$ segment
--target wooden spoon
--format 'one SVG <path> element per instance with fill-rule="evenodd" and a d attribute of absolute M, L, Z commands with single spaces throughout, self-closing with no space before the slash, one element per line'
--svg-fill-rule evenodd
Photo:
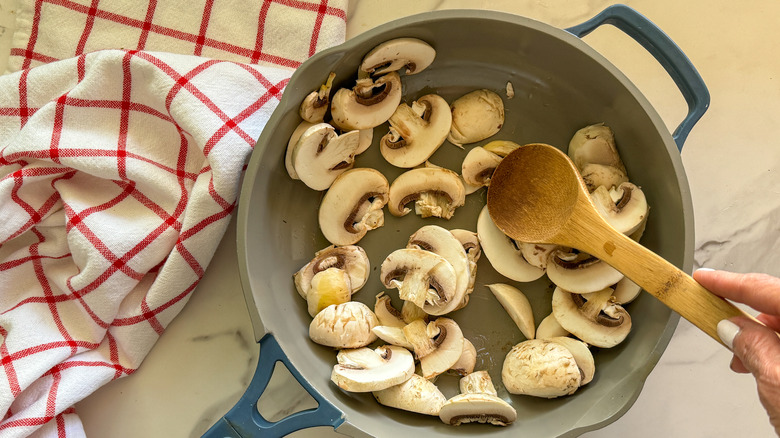
<path fill-rule="evenodd" d="M 601 217 L 592 203 L 587 189 L 574 164 L 567 155 L 552 146 L 543 144 L 529 144 L 521 147 L 506 156 L 493 173 L 487 195 L 488 210 L 494 222 L 507 236 L 523 242 L 556 244 L 575 248 L 595 256 L 614 267 L 673 310 L 721 343 L 716 327 L 720 320 L 738 316 L 751 317 L 727 301 L 711 293 L 678 268 L 613 228 Z"/>

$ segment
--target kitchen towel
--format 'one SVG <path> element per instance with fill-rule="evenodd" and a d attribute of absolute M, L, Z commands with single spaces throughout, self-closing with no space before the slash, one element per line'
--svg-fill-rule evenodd
<path fill-rule="evenodd" d="M 294 68 L 316 51 L 344 41 L 346 1 L 296 1 L 268 0 L 254 4 L 252 26 L 237 33 L 249 33 L 261 55 L 240 51 L 221 53 L 231 39 L 211 32 L 211 21 L 227 16 L 219 0 L 207 1 L 201 12 L 210 16 L 204 29 L 203 46 L 190 41 L 189 51 L 170 43 L 180 54 L 148 51 L 155 32 L 161 37 L 187 40 L 156 21 L 167 1 L 153 0 L 143 8 L 155 10 L 146 21 L 132 24 L 148 31 L 146 39 L 117 41 L 113 32 L 99 30 L 124 27 L 121 12 L 130 17 L 131 1 L 93 0 L 83 18 L 92 26 L 72 26 L 71 31 L 84 32 L 70 39 L 64 35 L 44 41 L 43 36 L 67 26 L 59 12 L 63 7 L 79 11 L 76 1 L 48 0 L 34 2 L 30 50 L 21 54 L 17 45 L 15 62 L 22 70 L 0 77 L 0 415 L 0 437 L 44 436 L 80 437 L 85 433 L 73 405 L 107 382 L 133 373 L 172 319 L 180 311 L 205 271 L 235 209 L 242 171 L 253 146 L 281 96 Z M 208 45 L 220 59 L 202 57 Z M 231 12 L 243 19 L 247 11 L 235 7 Z M 125 50 L 102 50 L 108 45 L 116 45 Z"/>

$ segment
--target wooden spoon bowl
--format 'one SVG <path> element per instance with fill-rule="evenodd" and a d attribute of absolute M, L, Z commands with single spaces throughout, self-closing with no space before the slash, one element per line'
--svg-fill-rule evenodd
<path fill-rule="evenodd" d="M 708 291 L 681 270 L 612 227 L 601 217 L 590 199 L 589 193 L 576 167 L 566 154 L 552 146 L 544 144 L 529 144 L 519 148 L 504 158 L 493 173 L 487 196 L 488 211 L 495 224 L 509 237 L 523 242 L 556 244 L 575 248 L 599 258 L 614 267 L 673 310 L 721 343 L 716 327 L 720 320 L 738 316 L 749 316 L 732 304 Z"/>

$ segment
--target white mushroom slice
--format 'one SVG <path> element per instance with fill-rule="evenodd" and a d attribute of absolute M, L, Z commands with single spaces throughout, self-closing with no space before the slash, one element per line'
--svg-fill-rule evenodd
<path fill-rule="evenodd" d="M 580 294 L 593 292 L 601 290 L 616 283 L 623 278 L 623 274 L 604 262 L 588 254 L 579 252 L 566 252 L 563 248 L 551 253 L 547 268 L 547 274 L 550 280 L 557 286 L 567 291 Z"/>
<path fill-rule="evenodd" d="M 448 219 L 452 217 L 456 208 L 465 204 L 465 191 L 460 179 L 456 173 L 444 168 L 417 168 L 405 172 L 396 178 L 390 186 L 389 211 L 395 216 L 404 216 L 412 210 L 405 206 L 410 202 L 415 201 L 415 212 L 424 218 L 433 216 Z"/>
<path fill-rule="evenodd" d="M 611 129 L 602 123 L 585 127 L 577 131 L 573 136 L 569 144 L 568 154 L 579 170 L 582 170 L 586 164 L 600 164 L 615 167 L 625 173 L 625 167 L 622 162 L 618 153 L 615 143 L 614 135 Z"/>
<path fill-rule="evenodd" d="M 430 94 L 421 97 L 410 106 L 404 103 L 400 104 L 389 119 L 390 127 L 389 132 L 380 140 L 380 150 L 383 157 L 392 165 L 403 168 L 410 168 L 425 162 L 440 146 L 445 140 L 449 132 L 452 119 L 447 102 L 441 96 Z"/>
<path fill-rule="evenodd" d="M 364 152 L 370 147 L 373 141 L 373 129 L 363 129 L 359 131 L 359 143 L 358 147 L 356 151 L 356 155 L 362 154 Z"/>
<path fill-rule="evenodd" d="M 384 285 L 389 288 L 397 288 L 401 299 L 412 302 L 419 307 L 425 309 L 426 303 L 435 309 L 447 304 L 454 298 L 457 290 L 456 275 L 454 268 L 445 258 L 431 252 L 417 249 L 399 249 L 390 254 L 383 262 L 381 266 L 380 277 Z"/>
<path fill-rule="evenodd" d="M 504 105 L 500 96 L 493 91 L 482 89 L 470 92 L 458 98 L 450 105 L 452 114 L 452 125 L 447 139 L 456 146 L 481 141 L 497 133 L 504 124 Z"/>
<path fill-rule="evenodd" d="M 462 176 L 463 175 L 458 175 L 464 187 L 465 193 L 467 195 L 471 194 L 483 187 L 481 186 L 473 185 L 466 183 Z M 422 167 L 431 168 L 441 168 L 443 167 L 432 163 L 429 161 L 425 161 L 422 165 Z"/>
<path fill-rule="evenodd" d="M 504 308 L 520 330 L 527 339 L 534 339 L 535 335 L 535 325 L 533 313 L 529 300 L 520 290 L 512 286 L 505 284 L 492 284 L 487 286 L 493 294 Z"/>
<path fill-rule="evenodd" d="M 372 330 L 377 337 L 388 344 L 399 346 L 412 350 L 414 346 L 407 340 L 402 327 L 396 327 L 377 325 Z"/>
<path fill-rule="evenodd" d="M 486 371 L 478 371 L 461 378 L 459 383 L 461 394 L 455 396 L 450 399 L 442 406 L 439 416 L 444 423 L 457 426 L 461 424 L 474 422 L 481 423 L 487 423 L 498 426 L 505 426 L 514 422 L 517 417 L 515 409 L 505 401 L 497 397 L 495 388 L 489 375 Z"/>
<path fill-rule="evenodd" d="M 638 297 L 641 292 L 642 288 L 627 277 L 623 277 L 615 286 L 613 296 L 616 303 L 621 305 L 628 304 Z"/>
<path fill-rule="evenodd" d="M 379 321 L 380 325 L 390 327 L 403 328 L 406 324 L 402 317 L 402 314 L 392 305 L 391 298 L 382 292 L 376 296 L 374 311 Z"/>
<path fill-rule="evenodd" d="M 514 87 L 511 81 L 508 81 L 506 85 L 506 94 L 508 99 L 512 99 L 515 95 L 515 92 Z"/>
<path fill-rule="evenodd" d="M 417 359 L 421 358 L 435 350 L 436 346 L 433 338 L 439 334 L 437 326 L 431 322 L 431 325 L 422 319 L 417 319 L 404 326 L 402 330 L 406 339 L 412 346 L 411 351 L 413 351 Z"/>
<path fill-rule="evenodd" d="M 574 393 L 580 385 L 581 375 L 575 359 L 571 352 L 561 344 L 547 340 L 535 339 L 522 342 L 514 346 L 507 355 L 504 361 L 502 371 L 502 381 L 507 391 L 513 394 L 521 394 L 547 398 L 554 398 Z"/>
<path fill-rule="evenodd" d="M 541 321 L 536 330 L 536 339 L 547 339 L 555 337 L 564 337 L 569 335 L 570 333 L 559 324 L 553 313 L 551 313 Z"/>
<path fill-rule="evenodd" d="M 411 353 L 402 347 L 392 346 L 384 346 L 374 349 L 374 353 L 382 359 L 378 364 L 376 360 L 365 361 L 358 363 L 354 362 L 335 365 L 331 375 L 331 380 L 341 389 L 352 392 L 369 392 L 382 390 L 402 383 L 409 379 L 414 373 L 414 359 Z"/>
<path fill-rule="evenodd" d="M 383 207 L 389 198 L 389 186 L 387 181 L 381 173 L 373 169 L 367 168 L 358 168 L 349 170 L 338 177 L 324 196 L 318 213 L 320 229 L 327 240 L 336 245 L 348 245 L 356 243 L 369 231 L 381 227 L 384 223 Z"/>
<path fill-rule="evenodd" d="M 550 254 L 554 251 L 559 248 L 557 245 L 547 244 L 530 243 L 515 241 L 515 243 L 520 249 L 522 256 L 528 263 L 541 269 L 546 269 Z"/>
<path fill-rule="evenodd" d="M 515 142 L 504 140 L 495 140 L 490 142 L 483 146 L 484 149 L 497 155 L 502 158 L 506 157 L 509 154 L 521 146 Z"/>
<path fill-rule="evenodd" d="M 580 387 L 592 381 L 595 374 L 595 362 L 592 353 L 588 347 L 584 342 L 568 337 L 555 337 L 548 340 L 561 344 L 567 348 L 572 354 L 581 373 Z"/>
<path fill-rule="evenodd" d="M 421 319 L 428 322 L 429 316 L 424 310 L 413 303 L 409 301 L 403 301 L 401 312 L 403 321 L 407 324 L 419 319 Z"/>
<path fill-rule="evenodd" d="M 446 401 L 446 397 L 441 392 L 435 384 L 419 375 L 413 374 L 410 379 L 398 385 L 379 391 L 372 392 L 375 398 L 382 405 L 416 413 L 427 415 L 438 416 L 441 408 Z"/>
<path fill-rule="evenodd" d="M 297 177 L 309 187 L 315 190 L 324 190 L 331 186 L 332 182 L 341 174 L 352 167 L 359 142 L 359 132 L 351 131 L 339 136 L 331 125 L 325 123 L 321 123 L 312 126 L 303 133 L 293 149 L 291 158 Z"/>
<path fill-rule="evenodd" d="M 450 231 L 455 238 L 460 242 L 466 252 L 468 259 L 475 263 L 478 261 L 481 255 L 481 248 L 477 233 L 468 230 L 460 229 L 452 229 Z"/>
<path fill-rule="evenodd" d="M 622 183 L 628 182 L 628 177 L 624 171 L 616 167 L 601 164 L 587 163 L 581 168 L 581 175 L 589 191 L 592 192 L 599 186 L 604 186 L 608 189 L 616 187 Z"/>
<path fill-rule="evenodd" d="M 524 282 L 534 281 L 544 275 L 544 270 L 528 263 L 523 257 L 520 250 L 515 245 L 514 241 L 505 235 L 494 223 L 490 217 L 487 206 L 484 206 L 478 218 L 477 225 L 477 233 L 483 252 L 494 269 L 500 274 L 512 280 Z"/>
<path fill-rule="evenodd" d="M 612 290 L 608 288 L 593 295 L 586 303 L 581 295 L 567 292 L 558 287 L 553 293 L 552 306 L 555 317 L 562 327 L 586 343 L 603 348 L 611 348 L 624 340 L 630 331 L 632 325 L 630 315 L 619 305 L 609 300 Z"/>
<path fill-rule="evenodd" d="M 413 321 L 402 329 L 406 338 L 412 345 L 415 355 L 419 360 L 423 377 L 427 379 L 432 379 L 450 369 L 456 364 L 462 355 L 464 340 L 461 330 L 455 321 L 448 318 L 441 317 L 427 324 L 421 319 Z"/>
<path fill-rule="evenodd" d="M 364 347 L 377 339 L 376 335 L 371 331 L 378 323 L 376 317 L 370 309 L 364 303 L 353 301 L 341 304 L 328 306 L 316 315 L 309 326 L 309 335 L 312 341 L 318 344 L 335 348 L 355 348 Z"/>
<path fill-rule="evenodd" d="M 439 226 L 433 225 L 428 225 L 422 227 L 410 236 L 407 247 L 420 249 L 432 252 L 445 258 L 452 266 L 456 275 L 456 287 L 454 296 L 448 301 L 438 306 L 427 304 L 422 308 L 427 314 L 438 315 L 448 313 L 461 304 L 467 292 L 470 281 L 470 265 L 466 251 L 458 239 L 449 231 Z"/>
<path fill-rule="evenodd" d="M 635 231 L 628 236 L 633 240 L 637 242 L 639 242 L 645 231 L 647 223 L 647 216 L 649 215 L 646 215 L 645 219 Z"/>
<path fill-rule="evenodd" d="M 370 270 L 370 261 L 364 250 L 360 247 L 355 245 L 337 246 L 331 245 L 315 253 L 314 258 L 294 274 L 294 282 L 297 290 L 302 297 L 306 299 L 310 288 L 312 279 L 316 274 L 329 268 L 337 268 L 346 270 L 350 280 L 351 292 L 354 293 L 361 289 L 367 281 Z"/>
<path fill-rule="evenodd" d="M 285 167 L 290 177 L 295 180 L 299 179 L 298 175 L 293 165 L 292 158 L 292 154 L 295 146 L 302 135 L 309 128 L 315 124 L 306 121 L 302 121 L 293 132 L 288 142 L 285 157 Z"/>
<path fill-rule="evenodd" d="M 402 85 L 399 75 L 393 71 L 376 79 L 366 78 L 358 79 L 354 89 L 340 89 L 334 94 L 331 104 L 331 114 L 336 125 L 345 130 L 360 130 L 371 129 L 387 121 L 399 105 L 402 95 Z"/>
<path fill-rule="evenodd" d="M 603 185 L 597 188 L 590 194 L 591 198 L 599 213 L 610 225 L 621 233 L 629 235 L 636 231 L 644 222 L 648 212 L 648 205 L 644 194 L 640 188 L 629 182 L 623 182 L 615 190 L 608 190 Z"/>
<path fill-rule="evenodd" d="M 311 286 L 307 294 L 308 313 L 313 317 L 317 315 L 320 311 L 331 305 L 336 305 L 345 303 L 349 301 L 352 293 L 351 291 L 350 278 L 346 271 L 342 269 L 332 267 L 313 275 L 311 282 Z"/>
<path fill-rule="evenodd" d="M 305 97 L 299 109 L 299 114 L 304 121 L 312 123 L 322 123 L 330 103 L 329 96 L 333 81 L 335 77 L 335 73 L 331 72 L 326 81 L 317 91 L 314 91 Z"/>
<path fill-rule="evenodd" d="M 477 351 L 473 344 L 468 339 L 464 338 L 463 343 L 463 350 L 458 360 L 452 366 L 450 370 L 462 376 L 472 373 L 476 365 Z"/>
<path fill-rule="evenodd" d="M 474 147 L 468 153 L 464 159 L 462 165 L 462 175 L 465 182 L 471 185 L 478 186 L 489 186 L 490 180 L 496 168 L 503 158 L 481 147 Z"/>
<path fill-rule="evenodd" d="M 428 67 L 434 60 L 436 53 L 434 49 L 427 43 L 419 39 L 413 38 L 399 38 L 387 41 L 377 46 L 366 54 L 360 66 L 360 71 L 374 76 L 397 70 L 404 68 L 407 75 L 416 74 Z"/>

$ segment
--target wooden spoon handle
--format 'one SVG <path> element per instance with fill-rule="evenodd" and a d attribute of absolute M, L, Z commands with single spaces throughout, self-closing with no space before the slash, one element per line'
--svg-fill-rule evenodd
<path fill-rule="evenodd" d="M 588 239 L 579 238 L 589 248 L 579 248 L 610 264 L 655 297 L 716 340 L 723 344 L 717 333 L 717 325 L 719 321 L 737 316 L 754 318 L 724 299 L 713 294 L 699 284 L 691 277 L 661 257 L 629 238 L 611 228 L 588 226 Z"/>

